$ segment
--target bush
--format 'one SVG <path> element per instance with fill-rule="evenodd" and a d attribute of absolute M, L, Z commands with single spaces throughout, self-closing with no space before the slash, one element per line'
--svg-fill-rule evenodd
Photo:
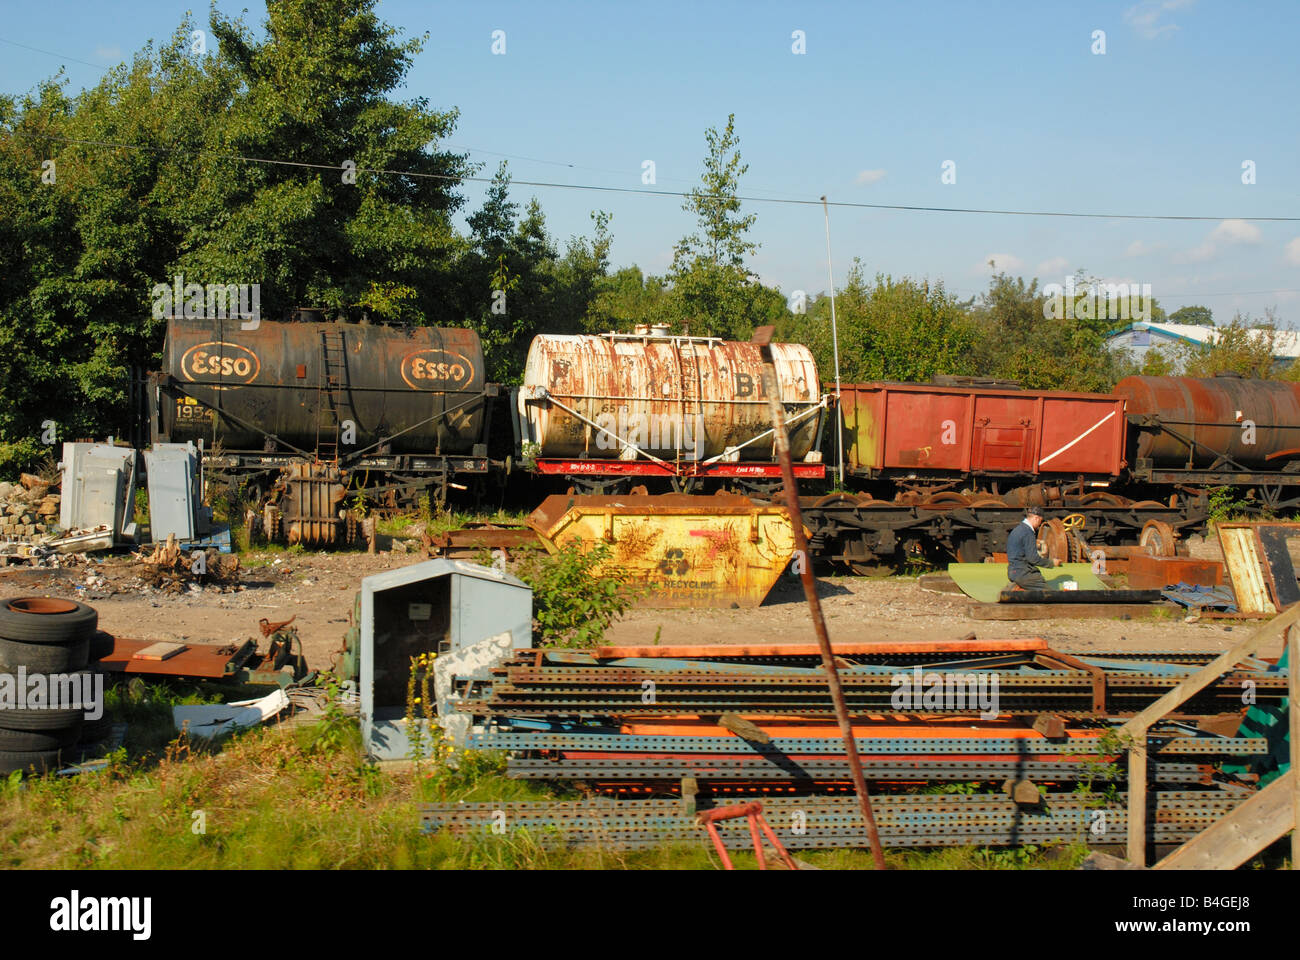
<path fill-rule="evenodd" d="M 17 480 L 20 473 L 33 471 L 43 466 L 43 461 L 50 458 L 50 448 L 33 439 L 26 438 L 13 442 L 0 442 L 0 478 L 10 478 Z"/>
<path fill-rule="evenodd" d="M 533 631 L 535 643 L 546 646 L 583 647 L 597 645 L 612 621 L 623 614 L 639 597 L 639 591 L 626 583 L 617 568 L 605 570 L 610 556 L 610 547 L 600 542 L 585 550 L 579 540 L 564 544 L 555 554 L 533 554 L 521 561 L 514 573 L 533 588 Z"/>

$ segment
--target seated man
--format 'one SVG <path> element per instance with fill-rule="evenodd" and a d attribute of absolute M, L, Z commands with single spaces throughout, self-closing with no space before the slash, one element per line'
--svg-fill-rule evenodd
<path fill-rule="evenodd" d="M 1036 544 L 1036 531 L 1043 521 L 1043 515 L 1040 507 L 1032 506 L 1027 509 L 1025 519 L 1010 532 L 1007 544 L 1008 576 L 1012 583 L 1026 590 L 1045 590 L 1050 588 L 1037 567 L 1058 567 L 1061 561 L 1047 559 L 1038 554 Z"/>

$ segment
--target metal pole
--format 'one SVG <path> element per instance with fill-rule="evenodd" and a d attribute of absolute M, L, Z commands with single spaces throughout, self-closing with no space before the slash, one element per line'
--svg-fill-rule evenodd
<path fill-rule="evenodd" d="M 842 490 L 844 482 L 843 431 L 838 418 L 842 417 L 841 408 L 841 379 L 838 347 L 837 324 L 829 223 L 829 216 L 827 199 L 824 195 L 820 198 L 823 203 L 828 261 L 828 273 L 830 289 L 832 335 L 834 356 L 837 408 L 835 425 L 837 444 L 837 462 L 838 484 Z"/>
<path fill-rule="evenodd" d="M 868 840 L 876 870 L 886 869 L 883 852 L 861 764 L 811 567 L 810 554 L 803 524 L 784 419 L 784 411 L 779 393 L 771 345 L 774 326 L 756 328 L 752 342 L 760 346 L 764 362 L 763 380 L 773 423 L 774 448 L 781 466 L 784 485 L 783 490 L 795 540 L 796 560 L 801 566 L 801 580 L 808 603 L 834 708 L 845 746 L 848 761 L 866 828 Z"/>

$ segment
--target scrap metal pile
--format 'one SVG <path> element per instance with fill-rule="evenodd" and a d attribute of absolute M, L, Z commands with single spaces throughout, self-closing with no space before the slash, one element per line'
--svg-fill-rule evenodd
<path fill-rule="evenodd" d="M 625 656 L 613 647 L 614 657 L 555 650 L 525 651 L 497 665 L 490 681 L 467 685 L 460 709 L 492 720 L 537 717 L 583 720 L 604 717 L 670 717 L 688 714 L 831 717 L 832 705 L 814 647 L 787 644 L 749 655 L 763 648 L 694 648 L 689 656 L 674 655 L 674 648 L 647 648 Z M 996 685 L 998 712 L 1016 714 L 1045 712 L 1078 717 L 1133 716 L 1214 657 L 1209 654 L 1163 652 L 1073 656 L 1052 649 L 1041 639 L 987 643 L 973 639 L 952 644 L 856 644 L 837 648 L 839 673 L 848 705 L 856 716 L 900 713 L 900 687 L 916 686 L 916 712 L 979 715 L 988 711 L 976 691 Z M 1286 674 L 1264 673 L 1268 665 L 1260 662 L 1229 672 L 1187 704 L 1184 713 L 1193 716 L 1234 712 L 1240 707 L 1243 681 L 1252 680 L 1260 702 L 1276 702 L 1286 695 Z"/>
<path fill-rule="evenodd" d="M 494 829 L 525 827 L 554 842 L 635 847 L 704 836 L 693 806 L 759 796 L 780 841 L 792 849 L 866 845 L 851 782 L 850 763 L 814 645 L 760 645 L 517 651 L 494 666 L 489 679 L 461 683 L 456 709 L 473 717 L 469 749 L 508 751 L 508 777 L 576 782 L 587 792 L 625 798 L 554 804 L 432 804 L 425 809 L 428 828 L 464 832 Z M 1119 842 L 1126 828 L 1125 748 L 1114 735 L 1115 719 L 1134 715 L 1210 661 L 1214 655 L 1168 652 L 1068 654 L 1038 639 L 983 641 L 971 637 L 952 642 L 838 645 L 835 658 L 864 775 L 871 784 L 882 843 L 895 847 L 959 844 L 999 845 L 1060 841 Z M 1287 672 L 1263 660 L 1247 660 L 1190 700 L 1148 737 L 1149 841 L 1178 844 L 1251 796 L 1257 781 L 1249 767 L 1270 749 L 1264 738 L 1237 733 L 1246 688 L 1259 706 L 1278 706 L 1286 696 Z M 743 837 L 744 822 L 730 820 L 718 828 Z M 934 790 L 962 791 L 962 796 L 932 795 Z"/>

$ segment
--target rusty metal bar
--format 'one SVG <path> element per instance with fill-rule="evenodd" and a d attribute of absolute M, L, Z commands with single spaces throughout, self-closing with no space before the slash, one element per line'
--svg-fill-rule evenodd
<path fill-rule="evenodd" d="M 773 326 L 762 326 L 754 331 L 753 342 L 760 347 L 763 359 L 763 379 L 773 423 L 774 448 L 781 467 L 784 483 L 784 495 L 795 539 L 795 557 L 800 566 L 800 576 L 820 650 L 821 657 L 858 798 L 876 870 L 885 870 L 883 851 L 853 733 L 811 567 L 811 558 L 802 520 L 793 468 L 771 346 Z"/>

